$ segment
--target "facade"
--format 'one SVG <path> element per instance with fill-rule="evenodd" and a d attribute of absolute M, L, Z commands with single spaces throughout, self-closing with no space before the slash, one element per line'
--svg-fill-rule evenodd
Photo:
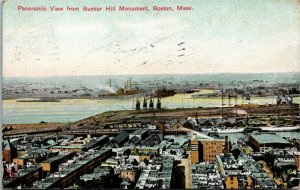
<path fill-rule="evenodd" d="M 296 166 L 298 171 L 300 171 L 300 152 L 293 152 L 293 154 L 295 161 Z"/>
<path fill-rule="evenodd" d="M 191 161 L 192 163 L 209 162 L 214 162 L 217 154 L 224 153 L 229 153 L 230 151 L 230 142 L 227 137 L 223 138 L 208 139 L 204 139 L 198 140 L 197 136 L 194 134 L 191 141 Z"/>
<path fill-rule="evenodd" d="M 13 161 L 15 163 L 19 166 L 24 166 L 26 163 L 26 159 L 24 158 L 14 158 Z"/>
<path fill-rule="evenodd" d="M 133 169 L 125 169 L 127 170 L 122 170 L 120 173 L 120 177 L 124 179 L 127 179 L 131 182 L 136 182 L 137 180 L 137 171 Z"/>
<path fill-rule="evenodd" d="M 225 141 L 225 139 L 201 139 L 199 142 L 199 161 L 202 162 L 214 162 L 217 154 L 224 153 Z"/>
<path fill-rule="evenodd" d="M 70 154 L 61 155 L 63 154 L 58 155 L 42 162 L 41 163 L 42 168 L 44 172 L 48 172 L 51 173 L 59 171 L 59 165 L 63 162 L 75 155 L 74 153 L 68 153 Z"/>
<path fill-rule="evenodd" d="M 141 140 L 145 139 L 149 134 L 148 135 L 148 130 L 144 129 L 139 129 L 133 132 L 134 133 L 129 134 L 129 139 L 133 139 L 131 138 L 136 137 L 140 139 Z"/>
<path fill-rule="evenodd" d="M 239 188 L 238 181 L 238 176 L 236 175 L 231 175 L 229 176 L 225 176 L 225 185 L 226 189 L 237 189 Z"/>

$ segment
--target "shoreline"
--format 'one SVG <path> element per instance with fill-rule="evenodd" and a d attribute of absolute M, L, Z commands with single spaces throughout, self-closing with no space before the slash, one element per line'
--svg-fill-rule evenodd
<path fill-rule="evenodd" d="M 114 96 L 108 95 L 110 96 L 92 97 L 51 97 L 47 96 L 43 97 L 39 96 L 28 97 L 2 97 L 2 100 L 32 100 L 41 100 L 41 102 L 47 102 L 42 99 L 53 101 L 51 100 L 58 100 L 73 99 L 71 100 L 78 99 L 94 100 L 113 99 L 111 100 L 120 99 L 129 99 L 139 97 L 143 97 L 146 95 L 142 94 L 137 94 L 135 95 L 124 95 Z M 192 96 L 189 98 L 186 99 L 193 99 L 206 98 L 210 99 L 213 98 L 218 99 L 222 97 L 220 96 L 201 96 L 201 95 L 198 97 L 194 97 Z M 252 95 L 251 98 L 276 98 L 276 96 L 275 95 L 271 96 L 267 95 L 258 96 Z M 188 93 L 178 93 L 178 94 L 171 96 L 167 96 L 169 97 L 173 97 L 177 95 L 185 95 Z M 291 97 L 295 98 L 300 97 L 300 94 L 295 94 Z M 224 97 L 224 99 L 228 99 L 228 97 Z M 163 97 L 161 98 L 165 98 L 167 97 Z"/>
<path fill-rule="evenodd" d="M 43 122 L 31 124 L 3 124 L 3 130 L 6 126 L 7 129 L 11 128 L 13 129 L 3 132 L 3 136 L 9 135 L 27 133 L 50 132 L 58 128 L 71 129 L 81 128 L 83 127 L 87 129 L 91 128 L 95 128 L 103 129 L 105 125 L 128 123 L 153 122 L 154 116 L 155 114 L 155 120 L 161 122 L 168 121 L 173 117 L 178 119 L 192 117 L 204 118 L 215 117 L 222 117 L 222 112 L 224 118 L 232 118 L 236 116 L 233 111 L 235 108 L 233 107 L 215 107 L 211 108 L 187 108 L 165 109 L 136 110 L 127 110 L 109 111 L 98 114 L 92 116 L 68 123 L 64 122 L 58 123 L 53 122 L 51 123 L 47 123 Z M 267 117 L 273 115 L 278 111 L 282 114 L 286 113 L 290 113 L 291 109 L 299 111 L 299 104 L 288 105 L 284 104 L 279 106 L 277 105 L 262 105 L 258 107 L 236 107 L 242 109 L 246 111 L 248 115 L 240 115 L 237 117 L 238 119 L 249 118 L 249 115 L 254 118 L 259 117 Z"/>

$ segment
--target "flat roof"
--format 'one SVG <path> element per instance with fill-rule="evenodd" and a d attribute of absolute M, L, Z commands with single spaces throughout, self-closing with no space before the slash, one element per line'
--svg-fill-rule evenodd
<path fill-rule="evenodd" d="M 257 134 L 250 134 L 258 143 L 263 144 L 279 143 L 282 144 L 291 144 L 286 140 L 284 139 L 280 136 L 275 133 L 259 133 Z"/>

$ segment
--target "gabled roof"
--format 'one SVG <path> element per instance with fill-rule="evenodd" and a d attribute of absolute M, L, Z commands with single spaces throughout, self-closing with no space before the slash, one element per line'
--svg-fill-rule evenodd
<path fill-rule="evenodd" d="M 125 139 L 129 137 L 129 133 L 125 131 L 122 131 L 122 132 L 117 135 L 117 136 L 112 139 L 112 141 L 118 144 L 121 144 Z"/>
<path fill-rule="evenodd" d="M 180 119 L 179 122 L 182 126 L 184 124 L 188 121 L 185 119 Z"/>
<path fill-rule="evenodd" d="M 204 124 L 208 122 L 211 124 L 211 121 L 207 119 L 199 118 L 197 119 L 196 120 L 197 124 L 203 125 Z"/>
<path fill-rule="evenodd" d="M 129 140 L 131 141 L 131 142 L 136 145 L 140 143 L 141 140 L 137 137 L 135 136 Z"/>
<path fill-rule="evenodd" d="M 177 119 L 172 119 L 170 122 L 170 123 L 172 126 L 176 124 L 178 122 Z"/>

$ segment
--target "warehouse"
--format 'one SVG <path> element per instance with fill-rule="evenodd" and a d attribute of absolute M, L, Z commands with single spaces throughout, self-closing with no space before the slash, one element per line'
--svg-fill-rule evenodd
<path fill-rule="evenodd" d="M 267 150 L 274 148 L 282 148 L 291 147 L 291 144 L 286 140 L 281 137 L 275 133 L 252 133 L 254 134 L 250 134 L 249 140 L 250 144 L 254 150 L 261 152 L 265 152 Z"/>

